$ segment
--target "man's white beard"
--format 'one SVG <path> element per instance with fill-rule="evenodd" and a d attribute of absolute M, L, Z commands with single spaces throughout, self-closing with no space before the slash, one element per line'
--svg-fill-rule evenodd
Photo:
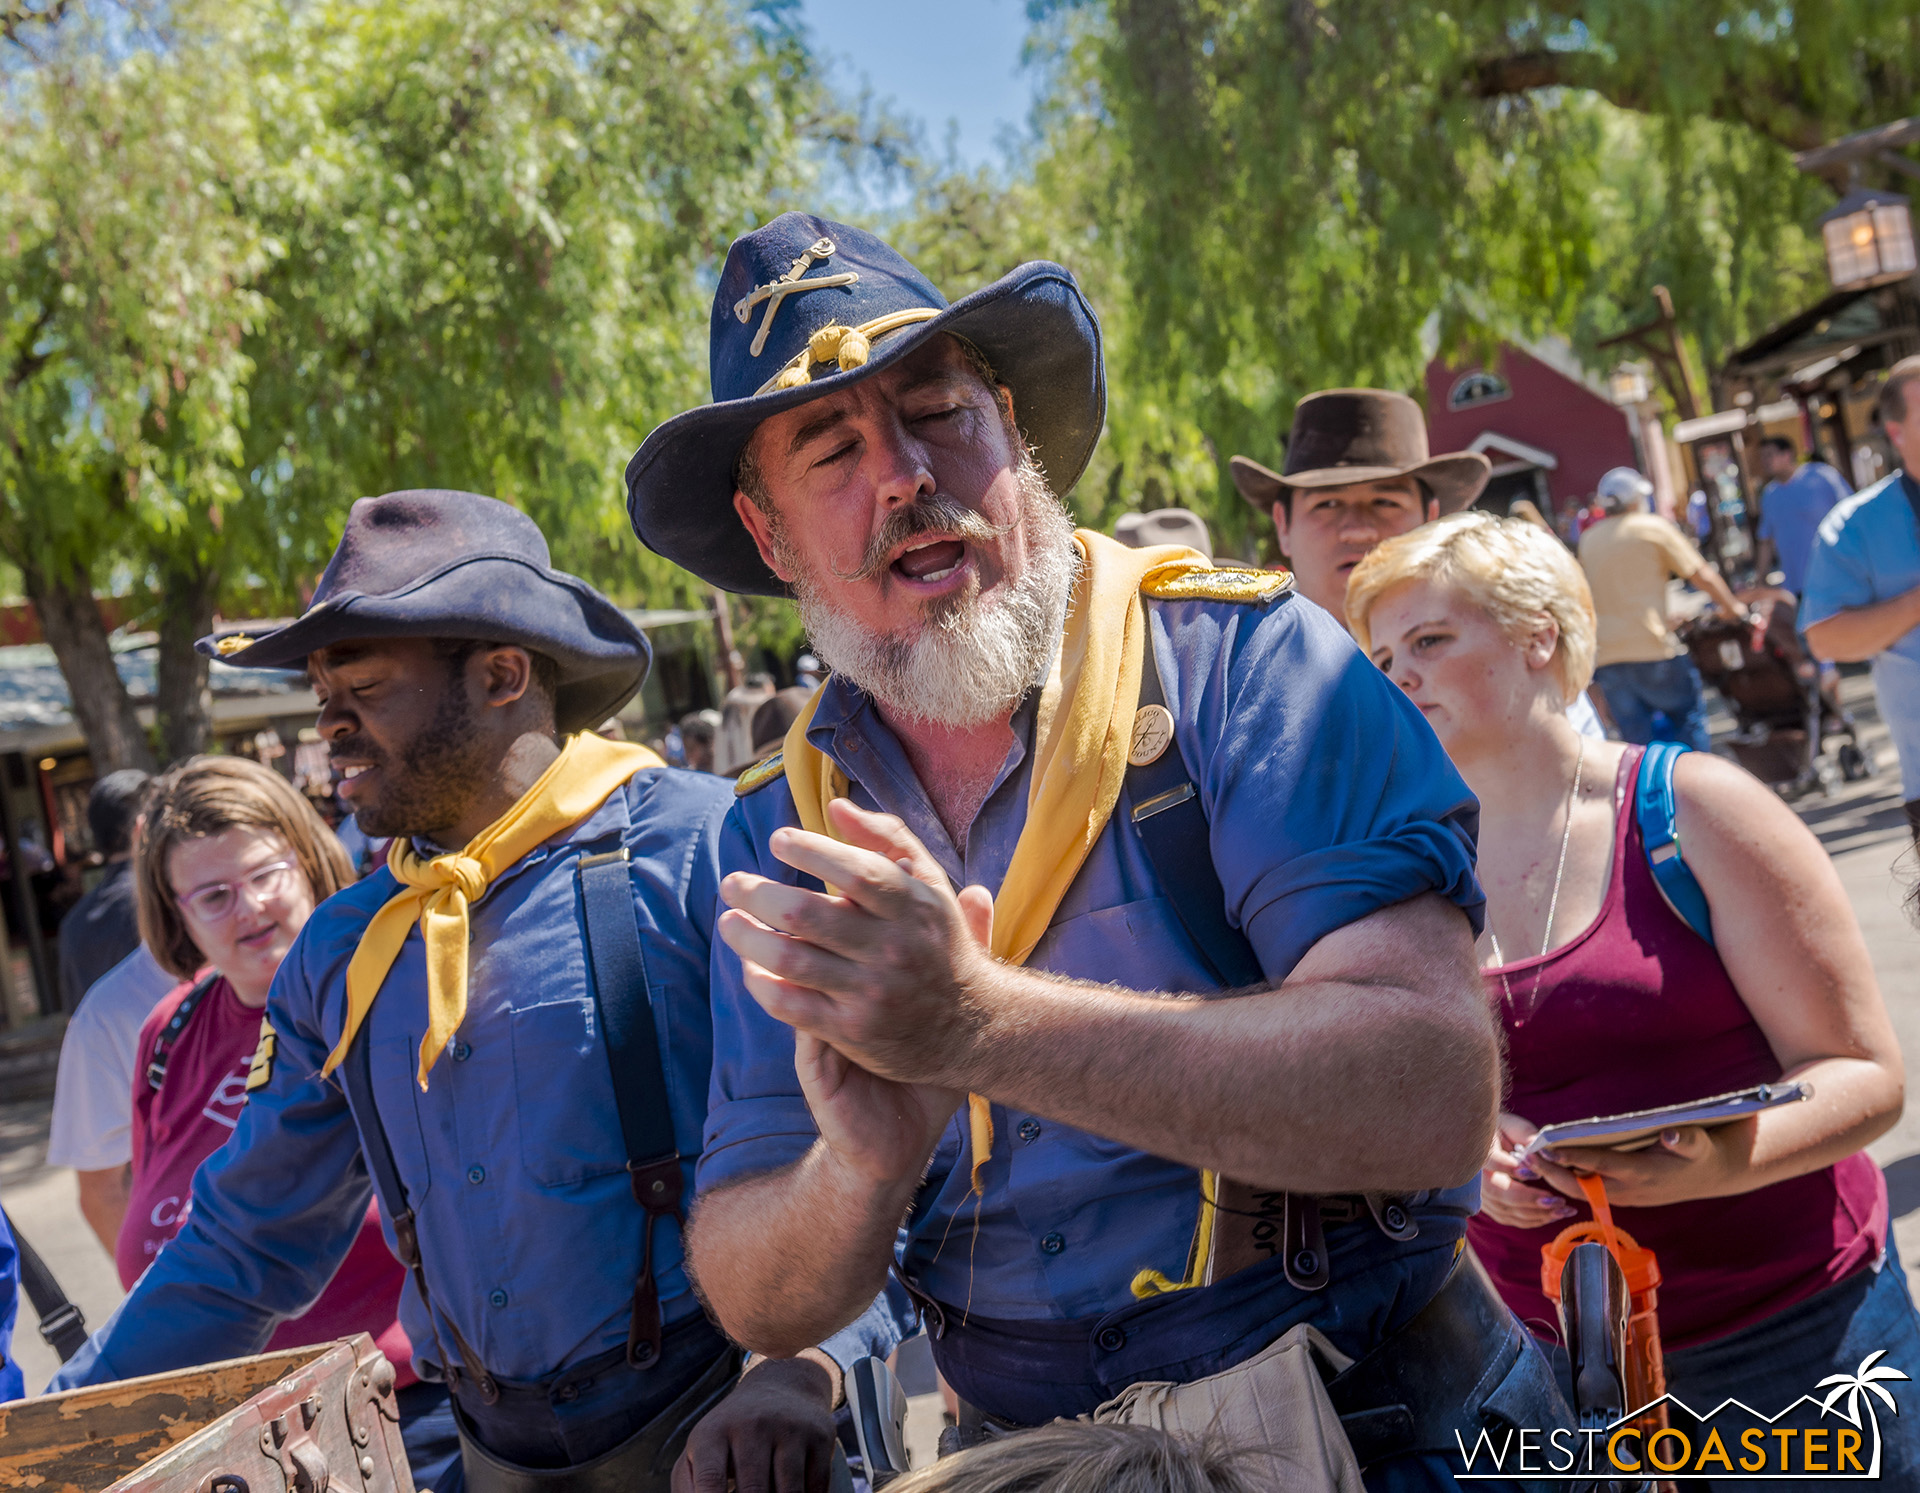
<path fill-rule="evenodd" d="M 891 715 L 960 730 L 1008 716 L 1050 665 L 1060 639 L 1081 563 L 1071 520 L 1036 465 L 1027 460 L 1019 473 L 1028 564 L 1021 577 L 985 598 L 972 591 L 934 609 L 908 633 L 874 633 L 835 606 L 814 577 L 806 574 L 795 586 L 797 604 L 816 653 L 835 672 L 866 692 Z"/>

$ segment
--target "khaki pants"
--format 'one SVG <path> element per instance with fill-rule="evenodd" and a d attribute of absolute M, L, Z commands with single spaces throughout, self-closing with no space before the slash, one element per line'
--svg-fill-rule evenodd
<path fill-rule="evenodd" d="M 1246 1453 L 1246 1469 L 1257 1485 L 1286 1493 L 1362 1493 L 1361 1471 L 1326 1390 L 1326 1380 L 1352 1363 L 1312 1326 L 1299 1323 L 1256 1356 L 1221 1373 L 1186 1383 L 1145 1382 L 1134 1384 L 1093 1412 L 1095 1422 L 1146 1425 Z"/>

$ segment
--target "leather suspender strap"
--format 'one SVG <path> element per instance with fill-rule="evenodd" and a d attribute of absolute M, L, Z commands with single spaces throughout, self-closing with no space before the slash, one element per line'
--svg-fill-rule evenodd
<path fill-rule="evenodd" d="M 450 1360 L 439 1337 L 439 1321 L 430 1296 L 418 1240 L 415 1215 L 410 1207 L 375 1100 L 371 1074 L 369 1029 L 363 1026 L 339 1070 L 351 1104 L 360 1125 L 363 1152 L 380 1202 L 393 1227 L 400 1259 L 411 1275 L 431 1324 L 441 1368 L 453 1388 L 463 1372 L 471 1376 L 485 1403 L 494 1404 L 499 1398 L 498 1386 L 450 1317 L 448 1323 L 461 1357 L 457 1363 Z"/>
<path fill-rule="evenodd" d="M 1208 819 L 1176 740 L 1171 740 L 1154 762 L 1129 767 L 1124 784 L 1127 817 L 1167 899 L 1212 974 L 1227 989 L 1260 984 L 1265 976 L 1249 940 L 1226 919 L 1224 890 L 1212 860 Z M 1150 630 L 1144 643 L 1139 708 L 1166 705 Z"/>
<path fill-rule="evenodd" d="M 661 1354 L 663 1329 L 653 1263 L 653 1237 L 661 1220 L 681 1217 L 682 1173 L 667 1097 L 664 1069 L 653 1016 L 625 845 L 609 852 L 584 856 L 577 864 L 595 1006 L 610 1069 L 633 1195 L 646 1214 L 643 1256 L 636 1281 L 627 1349 L 627 1362 L 636 1369 L 651 1366 Z"/>
<path fill-rule="evenodd" d="M 146 1080 L 151 1090 L 158 1093 L 162 1088 L 170 1053 L 206 996 L 221 977 L 216 970 L 202 977 L 184 996 L 172 1016 L 157 1036 L 145 1073 Z"/>
<path fill-rule="evenodd" d="M 1154 761 L 1129 766 L 1123 792 L 1128 820 L 1166 897 L 1209 970 L 1224 990 L 1263 984 L 1266 975 L 1248 938 L 1227 920 L 1224 889 L 1212 859 L 1209 821 L 1176 739 L 1171 739 Z M 1329 1261 L 1319 1198 L 1307 1194 L 1279 1193 L 1223 1177 L 1216 1179 L 1216 1217 L 1205 1274 L 1208 1284 L 1280 1253 L 1287 1278 L 1298 1290 L 1319 1291 L 1330 1282 Z M 1419 1232 L 1402 1200 L 1372 1194 L 1365 1201 L 1377 1227 L 1395 1240 L 1409 1240 Z M 1143 651 L 1139 708 L 1167 707 L 1150 628 Z"/>

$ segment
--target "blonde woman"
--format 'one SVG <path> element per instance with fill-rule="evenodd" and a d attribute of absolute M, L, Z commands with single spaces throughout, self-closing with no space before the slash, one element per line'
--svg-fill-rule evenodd
<path fill-rule="evenodd" d="M 1509 1093 L 1469 1237 L 1509 1304 L 1542 1337 L 1555 1337 L 1554 1315 L 1540 1287 L 1540 1250 L 1565 1223 L 1588 1214 L 1573 1171 L 1603 1175 L 1619 1223 L 1658 1255 L 1660 1321 L 1671 1389 L 1704 1412 L 1729 1394 L 1770 1415 L 1881 1347 L 1907 1372 L 1920 1374 L 1920 1326 L 1893 1250 L 1884 1177 L 1860 1149 L 1895 1123 L 1903 1105 L 1903 1066 L 1856 920 L 1822 846 L 1773 793 L 1732 763 L 1695 751 L 1674 763 L 1678 840 L 1711 910 L 1711 944 L 1674 913 L 1652 878 L 1632 804 L 1643 748 L 1578 736 L 1563 709 L 1592 676 L 1595 624 L 1588 587 L 1576 560 L 1549 534 L 1524 522 L 1468 511 L 1380 545 L 1353 573 L 1348 620 L 1361 645 L 1419 707 L 1481 803 L 1478 872 L 1488 900 L 1480 954 L 1509 1049 Z M 1563 1150 L 1529 1170 L 1513 1159 L 1543 1124 L 1684 1102 L 1783 1077 L 1809 1081 L 1814 1098 L 1717 1129 L 1671 1129 L 1644 1151 Z M 1920 1415 L 1888 1430 L 1886 1476 L 1920 1487 Z"/>

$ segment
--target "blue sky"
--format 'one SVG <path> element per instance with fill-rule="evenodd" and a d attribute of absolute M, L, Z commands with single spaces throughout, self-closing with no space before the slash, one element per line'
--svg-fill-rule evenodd
<path fill-rule="evenodd" d="M 803 0 L 803 11 L 817 54 L 830 63 L 832 80 L 854 95 L 864 78 L 878 101 L 890 100 L 894 112 L 919 119 L 926 126 L 928 142 L 936 152 L 945 150 L 949 119 L 958 124 L 956 147 L 962 162 L 972 167 L 999 160 L 998 137 L 1005 128 L 1024 129 L 1035 84 L 1019 65 L 1027 25 L 1024 0 Z"/>

